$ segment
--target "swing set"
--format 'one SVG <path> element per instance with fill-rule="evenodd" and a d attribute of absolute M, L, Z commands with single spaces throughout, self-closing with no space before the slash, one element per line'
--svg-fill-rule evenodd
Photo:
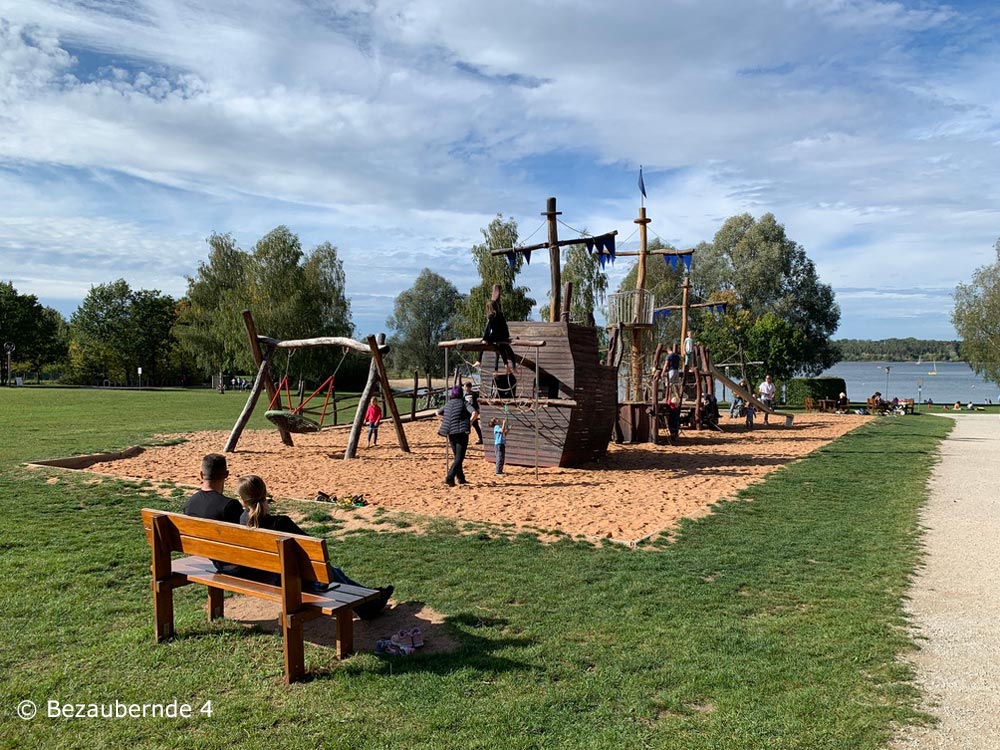
<path fill-rule="evenodd" d="M 264 416 L 277 427 L 283 443 L 288 446 L 293 446 L 291 435 L 295 433 L 314 433 L 320 431 L 331 411 L 336 415 L 336 400 L 334 396 L 335 376 L 350 350 L 370 354 L 371 360 L 367 382 L 359 400 L 344 458 L 355 459 L 358 440 L 370 400 L 377 383 L 392 418 L 400 448 L 403 452 L 410 452 L 382 357 L 382 351 L 387 350 L 384 334 L 368 337 L 366 343 L 343 337 L 323 337 L 295 340 L 281 340 L 258 335 L 250 310 L 243 310 L 243 317 L 253 357 L 258 370 L 246 404 L 236 422 L 224 447 L 224 452 L 233 452 L 262 392 L 266 389 L 270 400 Z M 308 397 L 300 395 L 298 405 L 293 403 L 288 373 L 292 353 L 299 349 L 314 347 L 341 347 L 344 354 L 333 373 Z M 288 352 L 285 374 L 276 387 L 269 372 L 273 356 L 281 348 Z"/>
<path fill-rule="evenodd" d="M 276 388 L 264 416 L 275 425 L 286 430 L 290 433 L 311 433 L 320 431 L 329 412 L 330 402 L 334 392 L 335 377 L 350 348 L 345 346 L 343 356 L 334 371 L 312 394 L 305 398 L 300 394 L 298 405 L 293 405 L 288 372 L 292 355 L 295 350 L 290 349 L 286 362 L 286 371 Z M 320 395 L 324 396 L 322 406 L 309 404 Z M 336 409 L 335 401 L 332 408 Z"/>

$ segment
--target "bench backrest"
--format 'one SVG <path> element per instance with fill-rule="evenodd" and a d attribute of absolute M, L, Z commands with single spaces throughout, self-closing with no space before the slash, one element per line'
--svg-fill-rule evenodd
<path fill-rule="evenodd" d="M 302 579 L 330 583 L 327 546 L 324 539 L 260 529 L 252 529 L 234 524 L 191 517 L 183 514 L 152 509 L 142 509 L 142 516 L 147 538 L 155 553 L 167 554 L 173 552 L 207 557 L 216 561 L 280 574 L 290 565 L 297 569 Z"/>

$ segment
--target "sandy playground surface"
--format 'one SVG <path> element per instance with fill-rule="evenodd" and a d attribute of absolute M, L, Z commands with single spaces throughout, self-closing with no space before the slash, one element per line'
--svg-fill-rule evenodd
<path fill-rule="evenodd" d="M 451 488 L 442 483 L 447 468 L 445 440 L 437 435 L 438 419 L 404 425 L 412 454 L 400 451 L 393 426 L 387 422 L 381 427 L 378 447 L 365 448 L 363 434 L 358 460 L 346 461 L 342 458 L 348 435 L 346 428 L 294 436 L 295 447 L 284 447 L 276 430 L 246 431 L 229 461 L 232 478 L 253 472 L 263 477 L 275 498 L 313 499 L 320 490 L 334 496 L 363 494 L 368 507 L 341 511 L 330 505 L 334 517 L 351 517 L 357 521 L 372 520 L 378 510 L 510 525 L 518 529 L 564 532 L 571 535 L 634 542 L 673 527 L 680 518 L 706 515 L 711 505 L 863 424 L 869 416 L 798 413 L 792 427 L 757 425 L 752 432 L 723 416 L 724 431 L 684 431 L 678 446 L 610 446 L 608 456 L 585 467 L 539 469 L 537 481 L 534 467 L 508 466 L 504 476 L 495 476 L 493 465 L 484 460 L 481 447 L 471 446 L 464 467 L 470 485 Z M 113 476 L 173 482 L 183 486 L 197 486 L 201 456 L 220 451 L 228 436 L 228 430 L 169 436 L 185 438 L 181 444 L 148 448 L 136 457 L 95 464 L 88 470 Z M 226 489 L 234 494 L 234 479 Z"/>

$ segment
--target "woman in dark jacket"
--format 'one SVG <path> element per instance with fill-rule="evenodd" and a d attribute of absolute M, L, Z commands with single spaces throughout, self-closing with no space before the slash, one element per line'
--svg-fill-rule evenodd
<path fill-rule="evenodd" d="M 448 438 L 454 457 L 453 462 L 446 476 L 445 483 L 450 486 L 467 483 L 463 469 L 463 463 L 468 444 L 471 427 L 471 418 L 475 413 L 474 409 L 464 398 L 463 390 L 459 385 L 451 388 L 449 400 L 438 413 L 443 416 L 442 424 L 439 430 L 439 434 Z"/>

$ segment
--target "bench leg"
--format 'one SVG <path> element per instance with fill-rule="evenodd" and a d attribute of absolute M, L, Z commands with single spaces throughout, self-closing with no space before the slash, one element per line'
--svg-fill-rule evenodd
<path fill-rule="evenodd" d="M 352 654 L 354 649 L 353 616 L 353 611 L 350 609 L 345 609 L 337 612 L 337 650 L 338 658 L 343 659 Z"/>
<path fill-rule="evenodd" d="M 157 642 L 170 638 L 174 635 L 173 587 L 166 581 L 159 582 L 154 579 L 152 583 L 153 592 L 155 636 Z"/>
<path fill-rule="evenodd" d="M 224 617 L 224 591 L 218 588 L 208 587 L 208 619 L 210 621 Z"/>
<path fill-rule="evenodd" d="M 303 678 L 305 673 L 304 658 L 304 643 L 303 624 L 300 618 L 292 616 L 282 616 L 282 630 L 284 650 L 285 672 L 285 684 L 290 684 Z"/>

